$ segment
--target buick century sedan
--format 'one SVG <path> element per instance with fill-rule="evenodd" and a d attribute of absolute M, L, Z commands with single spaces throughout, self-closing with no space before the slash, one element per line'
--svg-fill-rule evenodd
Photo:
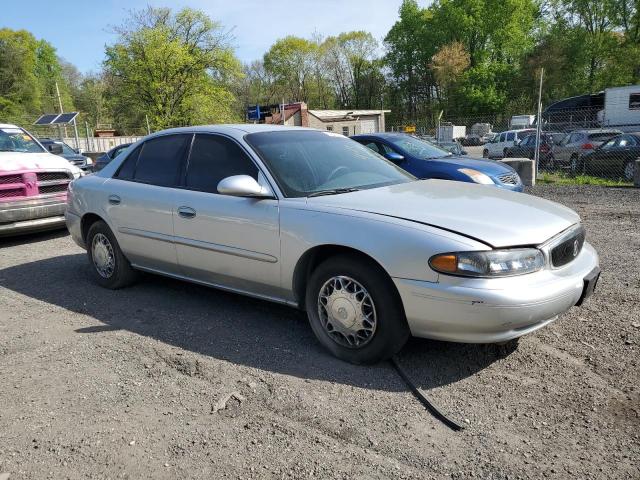
<path fill-rule="evenodd" d="M 399 350 L 411 335 L 449 341 L 479 343 L 505 342 L 542 328 L 575 305 L 579 305 L 593 292 L 599 275 L 598 256 L 586 239 L 578 214 L 564 206 L 532 196 L 483 185 L 440 180 L 419 180 L 363 145 L 333 132 L 282 126 L 234 125 L 181 128 L 158 132 L 135 143 L 97 174 L 77 179 L 70 185 L 66 222 L 74 240 L 85 249 L 97 283 L 112 290 L 132 284 L 139 269 L 305 309 L 318 341 L 337 357 L 353 363 L 372 363 L 388 358 Z"/>

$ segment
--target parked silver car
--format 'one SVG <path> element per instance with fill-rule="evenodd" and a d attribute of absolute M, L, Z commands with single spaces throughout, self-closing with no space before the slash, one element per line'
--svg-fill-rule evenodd
<path fill-rule="evenodd" d="M 578 214 L 565 207 L 536 197 L 480 185 L 440 180 L 418 180 L 359 143 L 331 132 L 282 126 L 241 125 L 182 128 L 159 132 L 141 140 L 94 175 L 74 181 L 69 192 L 67 224 L 74 240 L 86 250 L 96 281 L 104 287 L 116 289 L 132 283 L 139 269 L 307 309 L 312 329 L 320 342 L 336 356 L 354 363 L 377 362 L 399 351 L 410 335 L 462 342 L 504 342 L 541 328 L 591 294 L 599 276 L 598 255 L 586 241 Z"/>
<path fill-rule="evenodd" d="M 583 155 L 590 153 L 605 142 L 621 134 L 621 131 L 613 129 L 597 129 L 587 130 L 575 130 L 566 135 L 558 144 L 553 146 L 552 152 L 553 164 L 556 166 L 568 166 L 572 173 L 579 173 L 580 159 Z"/>

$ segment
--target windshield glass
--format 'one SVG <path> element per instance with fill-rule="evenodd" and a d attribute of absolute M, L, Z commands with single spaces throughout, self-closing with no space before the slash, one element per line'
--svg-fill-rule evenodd
<path fill-rule="evenodd" d="M 301 197 L 326 190 L 363 189 L 413 181 L 414 177 L 366 147 L 341 135 L 329 132 L 297 130 L 286 130 L 255 133 L 247 135 L 245 139 L 259 155 L 275 179 L 285 196 L 290 197 Z"/>
<path fill-rule="evenodd" d="M 10 127 L 12 128 L 0 128 L 0 152 L 42 153 L 44 150 L 27 132 L 20 128 Z"/>
<path fill-rule="evenodd" d="M 414 157 L 425 160 L 444 157 L 451 156 L 451 153 L 425 140 L 420 139 L 407 135 L 398 135 L 396 136 L 388 137 L 388 140 L 395 146 L 403 150 L 407 153 Z"/>
<path fill-rule="evenodd" d="M 65 155 L 77 155 L 77 152 L 71 147 L 65 143 L 61 143 L 62 149 L 63 150 L 62 154 Z"/>

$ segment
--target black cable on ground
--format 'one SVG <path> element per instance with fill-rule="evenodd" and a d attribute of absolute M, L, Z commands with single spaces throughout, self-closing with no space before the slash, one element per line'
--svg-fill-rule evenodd
<path fill-rule="evenodd" d="M 418 400 L 429 410 L 432 415 L 454 431 L 459 431 L 464 429 L 464 426 L 458 423 L 454 420 L 448 417 L 425 395 L 418 389 L 400 365 L 396 356 L 390 358 L 390 362 Z"/>

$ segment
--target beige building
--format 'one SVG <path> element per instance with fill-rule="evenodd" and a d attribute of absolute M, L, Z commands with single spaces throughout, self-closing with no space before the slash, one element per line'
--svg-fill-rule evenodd
<path fill-rule="evenodd" d="M 364 133 L 385 132 L 385 113 L 391 112 L 388 110 L 309 110 L 304 102 L 284 105 L 285 116 L 284 123 L 280 112 L 276 112 L 266 118 L 264 123 L 283 124 L 294 126 L 301 126 L 336 132 L 347 136 Z"/>

